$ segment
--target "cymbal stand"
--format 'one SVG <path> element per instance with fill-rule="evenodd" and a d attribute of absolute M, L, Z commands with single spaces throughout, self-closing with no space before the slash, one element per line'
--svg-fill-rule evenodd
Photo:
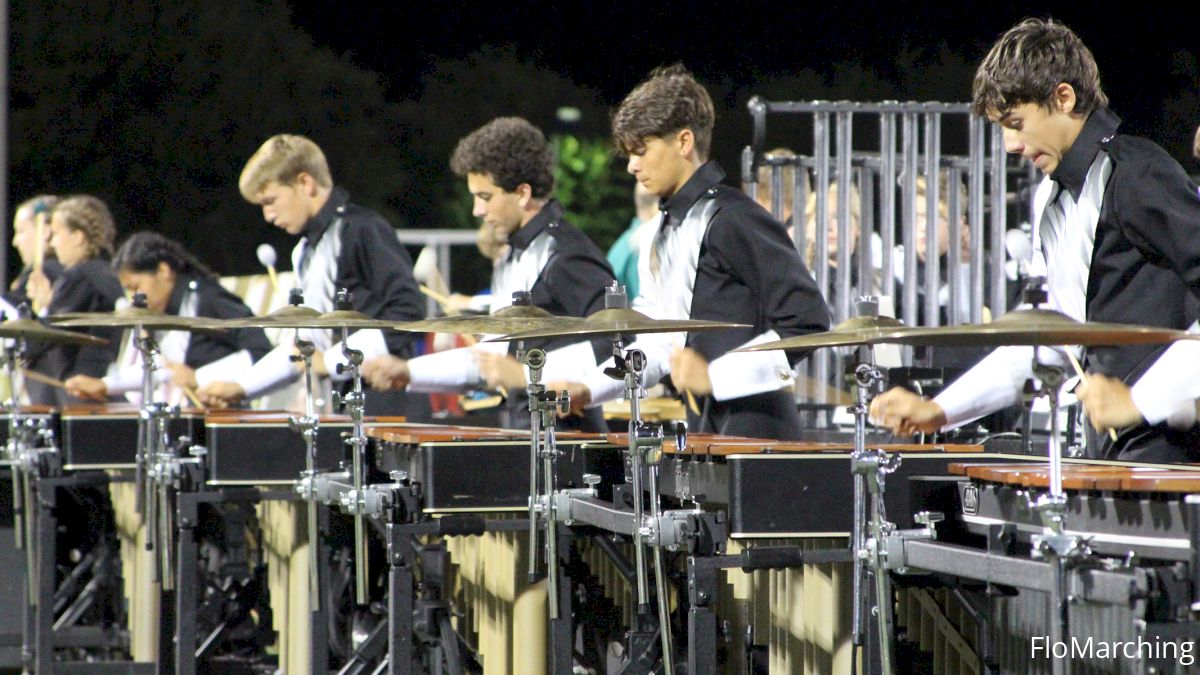
<path fill-rule="evenodd" d="M 339 376 L 349 370 L 353 384 L 351 391 L 345 395 L 335 392 L 333 398 L 335 408 L 340 410 L 349 409 L 353 424 L 353 434 L 344 441 L 353 455 L 351 464 L 353 489 L 343 504 L 353 514 L 355 538 L 354 554 L 355 560 L 355 582 L 356 600 L 359 605 L 367 604 L 368 548 L 365 527 L 364 502 L 364 454 L 367 443 L 363 420 L 365 405 L 365 393 L 362 387 L 361 369 L 364 359 L 364 352 L 348 347 L 348 328 L 342 327 L 341 349 L 348 363 L 336 365 Z M 315 459 L 311 451 L 309 470 L 314 469 L 311 463 Z"/>
<path fill-rule="evenodd" d="M 522 342 L 516 349 L 516 360 L 527 366 L 528 372 L 527 394 L 531 420 L 530 449 L 530 494 L 528 507 L 529 531 L 528 580 L 531 584 L 537 582 L 538 550 L 538 516 L 547 508 L 540 499 L 538 478 L 541 436 L 540 432 L 543 415 L 535 408 L 546 388 L 540 381 L 545 356 L 543 350 L 530 350 L 533 354 L 524 350 Z M 551 607 L 556 604 L 553 600 L 555 596 L 551 595 Z"/>
<path fill-rule="evenodd" d="M 6 448 L 6 462 L 10 467 L 13 492 L 14 534 L 16 549 L 25 551 L 26 561 L 27 599 L 30 606 L 36 605 L 38 597 L 37 588 L 37 563 L 35 529 L 35 498 L 33 492 L 33 483 L 38 464 L 34 428 L 22 420 L 15 374 L 17 365 L 26 347 L 24 338 L 5 341 L 4 352 L 5 370 L 10 389 L 10 397 L 5 403 L 9 413 L 9 432 Z"/>
<path fill-rule="evenodd" d="M 540 512 L 545 523 L 547 584 L 549 603 L 549 618 L 554 621 L 561 617 L 559 588 L 558 535 L 554 501 L 553 497 L 556 491 L 556 463 L 558 455 L 555 434 L 555 420 L 558 413 L 570 411 L 570 400 L 568 392 L 548 391 L 541 381 L 541 374 L 546 362 L 546 353 L 541 348 L 518 349 L 518 360 L 527 366 L 528 372 L 527 388 L 531 421 L 531 496 L 531 541 L 536 535 L 536 517 Z M 544 495 L 538 492 L 538 462 L 541 458 L 541 483 Z M 536 575 L 535 560 L 531 557 L 531 580 Z M 536 549 L 531 548 L 531 553 L 536 553 Z"/>
<path fill-rule="evenodd" d="M 312 361 L 316 346 L 310 341 L 302 340 L 298 329 L 294 341 L 298 354 L 292 355 L 291 360 L 303 364 L 305 383 L 305 413 L 302 417 L 290 416 L 288 422 L 290 430 L 302 434 L 306 448 L 306 468 L 302 477 L 300 487 L 307 505 L 307 528 L 309 551 L 309 577 L 310 611 L 317 612 L 320 608 L 318 556 L 317 507 L 314 490 L 316 438 L 319 426 L 319 420 L 315 412 Z"/>
<path fill-rule="evenodd" d="M 866 603 L 864 587 L 867 560 L 865 547 L 866 541 L 866 475 L 855 470 L 853 487 L 854 493 L 851 545 L 853 556 L 853 572 L 852 645 L 862 646 L 865 632 L 864 607 Z M 883 379 L 882 371 L 874 364 L 874 352 L 870 346 L 864 346 L 859 354 L 866 357 L 856 368 L 857 403 L 849 409 L 855 420 L 853 462 L 866 456 L 866 427 L 869 410 L 869 402 L 874 386 Z"/>
<path fill-rule="evenodd" d="M 147 535 L 145 550 L 157 553 L 159 564 L 154 566 L 152 581 L 161 582 L 163 590 L 174 590 L 174 577 L 172 571 L 174 560 L 169 543 L 173 535 L 172 512 L 169 502 L 169 485 L 166 479 L 170 453 L 167 425 L 168 420 L 179 416 L 179 407 L 154 401 L 154 371 L 158 369 L 156 358 L 161 353 L 154 336 L 139 325 L 134 328 L 136 336 L 134 343 L 142 358 L 143 377 L 142 388 L 142 407 L 139 414 L 139 450 L 136 462 L 138 493 Z"/>
<path fill-rule="evenodd" d="M 898 468 L 902 458 L 898 455 L 889 455 L 882 450 L 864 451 L 852 459 L 852 469 L 856 476 L 863 476 L 871 498 L 870 535 L 859 555 L 866 557 L 875 577 L 876 604 L 880 649 L 880 662 L 883 675 L 891 675 L 896 672 L 893 652 L 894 628 L 893 593 L 887 563 L 887 540 L 896 528 L 887 520 L 884 498 L 886 493 L 885 476 Z"/>
<path fill-rule="evenodd" d="M 1043 525 L 1043 533 L 1032 538 L 1034 558 L 1045 558 L 1053 565 L 1055 578 L 1051 600 L 1053 615 L 1050 622 L 1050 639 L 1053 645 L 1063 643 L 1069 634 L 1069 610 L 1070 596 L 1066 587 L 1070 568 L 1086 560 L 1090 555 L 1087 540 L 1065 532 L 1066 497 L 1062 487 L 1062 441 L 1060 437 L 1059 402 L 1060 389 L 1065 379 L 1064 369 L 1040 361 L 1035 346 L 1033 360 L 1033 371 L 1048 397 L 1051 422 L 1050 438 L 1048 444 L 1049 474 L 1049 492 L 1039 496 L 1031 505 L 1039 514 Z M 1055 659 L 1051 662 L 1054 675 L 1063 675 L 1069 671 L 1069 659 Z"/>
<path fill-rule="evenodd" d="M 614 372 L 623 374 L 626 396 L 630 403 L 629 444 L 633 507 L 636 526 L 634 530 L 634 544 L 639 616 L 647 616 L 649 612 L 647 572 L 643 545 L 658 541 L 658 525 L 661 521 L 658 487 L 659 461 L 661 457 L 662 435 L 661 428 L 650 434 L 641 421 L 641 400 L 644 396 L 643 375 L 648 362 L 643 351 L 623 349 L 621 335 L 613 335 Z M 661 546 L 655 545 L 653 549 L 659 630 L 662 647 L 662 660 L 665 674 L 673 673 L 670 617 L 666 573 Z M 644 464 L 646 464 L 650 490 L 651 524 L 646 524 L 642 481 Z M 643 457 L 644 448 L 647 456 Z"/>

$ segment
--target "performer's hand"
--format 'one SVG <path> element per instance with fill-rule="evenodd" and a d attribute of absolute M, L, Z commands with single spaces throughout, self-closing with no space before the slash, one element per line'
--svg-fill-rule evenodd
<path fill-rule="evenodd" d="M 560 417 L 565 417 L 569 415 L 582 415 L 586 409 L 591 405 L 592 397 L 590 389 L 584 384 L 576 382 L 559 381 L 547 382 L 546 385 L 547 391 L 567 391 L 570 398 L 570 410 L 568 414 L 560 414 Z"/>
<path fill-rule="evenodd" d="M 233 382 L 218 382 L 210 383 L 197 391 L 197 396 L 205 405 L 215 408 L 226 408 L 245 399 L 246 393 L 243 387 Z"/>
<path fill-rule="evenodd" d="M 1075 390 L 1075 394 L 1082 403 L 1093 426 L 1099 430 L 1118 429 L 1140 423 L 1144 418 L 1133 402 L 1130 388 L 1120 380 L 1099 374 L 1089 374 Z"/>
<path fill-rule="evenodd" d="M 889 428 L 896 434 L 903 436 L 918 433 L 932 433 L 943 427 L 947 422 L 944 410 L 938 404 L 899 387 L 895 387 L 874 398 L 870 406 L 870 418 L 875 424 Z"/>
<path fill-rule="evenodd" d="M 77 375 L 69 378 L 64 382 L 67 393 L 78 398 L 102 402 L 107 399 L 107 386 L 102 379 L 84 375 Z"/>
<path fill-rule="evenodd" d="M 500 354 L 484 351 L 475 351 L 474 355 L 481 374 L 489 387 L 495 389 L 519 390 L 527 387 L 527 379 L 524 366 L 514 358 L 505 354 Z"/>
<path fill-rule="evenodd" d="M 166 361 L 165 366 L 170 373 L 170 380 L 171 384 L 179 388 L 192 389 L 196 389 L 198 385 L 195 374 L 195 370 L 182 363 L 171 361 Z"/>
<path fill-rule="evenodd" d="M 315 350 L 312 356 L 312 369 L 314 374 L 321 377 L 328 377 L 330 374 L 326 366 L 322 350 Z"/>
<path fill-rule="evenodd" d="M 26 292 L 31 302 L 33 311 L 36 314 L 49 305 L 52 299 L 52 285 L 50 281 L 41 270 L 36 269 L 31 271 L 26 287 Z"/>
<path fill-rule="evenodd" d="M 382 391 L 394 389 L 401 390 L 406 388 L 410 381 L 410 372 L 406 360 L 390 355 L 384 355 L 367 360 L 363 363 L 361 372 L 363 378 L 372 388 Z"/>
<path fill-rule="evenodd" d="M 709 363 L 699 352 L 689 348 L 675 349 L 671 357 L 670 364 L 671 379 L 676 389 L 682 392 L 687 391 L 697 395 L 708 395 L 712 393 L 713 387 L 708 371 Z"/>

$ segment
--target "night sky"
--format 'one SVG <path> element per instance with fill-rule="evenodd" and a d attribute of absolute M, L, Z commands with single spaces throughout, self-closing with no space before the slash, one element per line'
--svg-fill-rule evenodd
<path fill-rule="evenodd" d="M 1153 3 L 906 3 L 780 3 L 530 2 L 510 4 L 390 3 L 382 6 L 363 0 L 293 4 L 294 21 L 317 40 L 361 67 L 379 72 L 387 80 L 390 95 L 399 99 L 419 95 L 420 77 L 440 59 L 464 57 L 485 45 L 514 47 L 518 55 L 599 91 L 612 106 L 654 66 L 681 60 L 708 82 L 723 81 L 752 91 L 757 81 L 804 69 L 826 71 L 837 64 L 861 62 L 886 78 L 901 78 L 893 56 L 901 49 L 949 49 L 974 65 L 1000 33 L 1026 16 L 1053 17 L 1074 28 L 1097 57 L 1105 90 L 1130 131 L 1161 138 L 1176 133 L 1188 136 L 1200 119 L 1178 132 L 1161 128 L 1159 108 L 1191 66 L 1191 91 L 1200 92 L 1195 76 L 1200 50 L 1200 33 L 1196 11 L 1168 10 Z M 969 100 L 970 82 L 966 80 L 953 85 L 961 101 Z M 872 100 L 871 92 L 862 92 L 861 100 Z"/>

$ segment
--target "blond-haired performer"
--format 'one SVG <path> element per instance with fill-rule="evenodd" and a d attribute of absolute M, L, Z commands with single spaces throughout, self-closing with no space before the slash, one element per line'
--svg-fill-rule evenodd
<path fill-rule="evenodd" d="M 53 195 L 38 195 L 21 203 L 14 212 L 12 244 L 21 259 L 23 268 L 4 294 L 4 299 L 14 307 L 30 301 L 27 291 L 28 280 L 34 270 L 40 268 L 52 285 L 62 273 L 62 268 L 49 245 L 51 211 L 60 198 Z M 41 308 L 34 308 L 35 313 Z"/>
<path fill-rule="evenodd" d="M 334 185 L 325 155 L 312 140 L 299 135 L 281 134 L 268 139 L 247 162 L 238 181 L 241 194 L 249 202 L 260 206 L 266 222 L 300 238 L 292 253 L 292 263 L 307 306 L 322 312 L 333 311 L 337 290 L 344 288 L 351 292 L 353 309 L 375 318 L 401 322 L 422 319 L 425 305 L 412 274 L 412 262 L 389 223 L 379 214 L 351 203 L 347 191 Z M 210 383 L 200 390 L 201 397 L 216 406 L 256 398 L 294 381 L 299 373 L 290 359 L 292 344 L 282 344 L 234 381 Z M 415 334 L 364 329 L 349 335 L 350 346 L 363 351 L 367 359 L 390 353 L 407 357 Z M 301 331 L 304 338 L 313 341 L 320 353 L 313 358 L 316 371 L 337 380 L 346 378 L 337 374 L 337 365 L 345 361 L 333 331 Z M 368 396 L 369 413 L 379 409 Z M 403 413 L 391 408 L 390 414 Z"/>

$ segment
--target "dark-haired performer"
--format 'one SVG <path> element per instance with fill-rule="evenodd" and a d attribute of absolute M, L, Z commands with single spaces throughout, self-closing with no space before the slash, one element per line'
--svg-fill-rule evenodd
<path fill-rule="evenodd" d="M 32 270 L 26 288 L 34 306 L 44 308 L 39 314 L 54 315 L 71 312 L 111 312 L 124 293 L 107 260 L 112 251 L 115 228 L 111 213 L 103 201 L 91 195 L 72 195 L 58 202 L 52 209 L 50 223 L 50 244 L 64 269 L 62 275 L 52 283 L 44 270 Z M 109 340 L 107 345 L 30 347 L 30 369 L 59 380 L 78 374 L 101 377 L 115 358 L 120 331 L 103 328 L 90 328 L 87 333 Z M 74 402 L 65 391 L 30 381 L 26 385 L 31 404 L 60 405 Z"/>
<path fill-rule="evenodd" d="M 452 155 L 451 168 L 457 175 L 464 176 L 473 199 L 473 213 L 508 242 L 508 250 L 495 264 L 492 280 L 492 310 L 511 305 L 513 291 L 528 291 L 531 304 L 557 315 L 582 317 L 604 308 L 605 287 L 614 279 L 607 259 L 593 242 L 566 221 L 562 207 L 553 197 L 553 151 L 541 131 L 522 118 L 497 118 L 462 139 Z M 369 362 L 363 370 L 373 386 L 381 388 L 409 388 L 415 391 L 457 391 L 484 383 L 506 387 L 510 393 L 505 426 L 529 427 L 528 409 L 519 393 L 527 383 L 524 368 L 508 353 L 509 345 L 502 343 L 483 343 L 472 353 L 465 348 L 436 353 L 407 361 L 389 356 Z M 606 353 L 606 347 L 584 341 L 550 350 L 544 375 L 546 380 L 566 378 L 595 366 L 599 353 Z M 602 419 L 596 410 L 582 426 L 590 430 L 604 430 Z"/>
<path fill-rule="evenodd" d="M 239 298 L 220 286 L 212 272 L 177 242 L 152 232 L 139 232 L 127 239 L 116 252 L 112 264 L 123 287 L 131 293 L 145 294 L 149 309 L 175 316 L 229 319 L 252 316 L 252 312 Z M 240 329 L 216 333 L 162 332 L 157 341 L 167 368 L 157 371 L 160 384 L 171 383 L 162 400 L 181 402 L 182 390 L 192 390 L 211 381 L 234 378 L 270 351 L 271 346 L 262 329 Z M 129 361 L 102 378 L 77 374 L 66 381 L 67 391 L 77 397 L 101 401 L 118 394 L 140 393 L 143 374 L 140 356 L 136 349 L 128 348 Z"/>
<path fill-rule="evenodd" d="M 628 170 L 650 192 L 660 197 L 660 214 L 652 244 L 641 252 L 639 260 L 640 297 L 635 307 L 654 318 L 712 320 L 749 324 L 749 328 L 675 335 L 644 335 L 633 344 L 648 356 L 647 386 L 670 373 L 676 388 L 696 394 L 702 415 L 689 411 L 689 426 L 695 431 L 784 439 L 800 438 L 801 430 L 793 392 L 794 380 L 791 364 L 783 352 L 729 353 L 741 346 L 828 329 L 831 314 L 782 224 L 741 191 L 723 184 L 724 171 L 708 158 L 714 121 L 713 105 L 707 92 L 682 65 L 656 71 L 625 98 L 612 119 L 615 146 L 628 157 Z M 572 399 L 583 406 L 620 397 L 624 385 L 595 368 L 580 385 L 571 385 Z"/>
<path fill-rule="evenodd" d="M 1035 264 L 1046 274 L 1051 306 L 1075 319 L 1188 329 L 1200 315 L 1200 195 L 1184 171 L 1161 147 L 1143 139 L 1118 134 L 1119 119 L 1108 109 L 1092 53 L 1070 29 L 1051 20 L 1027 19 L 1001 36 L 975 73 L 973 111 L 1002 125 L 1007 152 L 1024 156 L 1047 175 L 1036 192 L 1034 226 Z M 1197 344 L 1182 342 L 1169 347 L 1152 345 L 1086 350 L 1091 383 L 1077 390 L 1096 427 L 1120 427 L 1115 444 L 1105 435 L 1093 435 L 1089 447 L 1092 456 L 1133 461 L 1174 462 L 1200 460 L 1200 434 L 1196 430 L 1194 405 L 1200 373 Z M 896 388 L 874 399 L 871 416 L 901 434 L 953 427 L 1016 402 L 1023 384 L 1032 374 L 1032 350 L 1028 348 L 1000 347 L 931 402 Z M 1042 349 L 1043 358 L 1066 363 L 1062 356 Z"/>
<path fill-rule="evenodd" d="M 293 264 L 306 306 L 325 312 L 333 310 L 338 289 L 349 289 L 354 309 L 372 318 L 402 322 L 424 318 L 424 303 L 412 274 L 411 258 L 395 236 L 394 228 L 379 214 L 351 203 L 347 191 L 334 185 L 326 157 L 314 141 L 299 135 L 281 134 L 268 139 L 247 161 L 238 181 L 242 198 L 261 207 L 264 220 L 300 239 L 292 253 Z M 282 344 L 233 380 L 212 382 L 200 388 L 200 397 L 214 406 L 256 398 L 295 381 L 300 375 L 291 359 L 293 345 Z M 361 330 L 351 333 L 348 344 L 370 358 L 387 353 L 409 355 L 415 335 L 393 331 Z M 337 365 L 346 361 L 331 330 L 301 330 L 303 337 L 313 342 L 320 353 L 314 359 L 314 371 L 344 383 L 350 375 L 337 373 Z M 367 414 L 410 414 L 396 408 L 416 401 L 387 401 L 379 397 L 367 397 Z"/>

